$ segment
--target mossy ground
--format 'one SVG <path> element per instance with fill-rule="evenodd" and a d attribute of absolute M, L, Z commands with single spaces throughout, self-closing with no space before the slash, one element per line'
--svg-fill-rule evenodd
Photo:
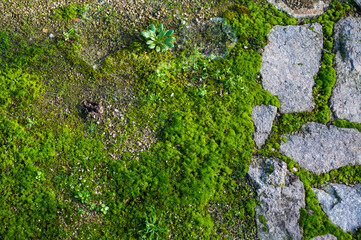
<path fill-rule="evenodd" d="M 164 239 L 256 239 L 255 211 L 256 195 L 246 176 L 250 157 L 256 152 L 252 138 L 253 125 L 250 117 L 253 105 L 270 104 L 279 107 L 278 99 L 261 88 L 259 72 L 262 48 L 267 44 L 267 32 L 276 24 L 298 24 L 298 22 L 264 2 L 230 1 L 140 1 L 127 4 L 103 1 L 74 1 L 46 2 L 38 0 L 31 3 L 3 1 L 0 5 L 0 55 L 0 104 L 0 183 L 0 217 L 2 224 L 0 235 L 3 239 L 132 239 L 151 236 L 146 234 L 146 216 L 156 215 L 155 225 L 149 229 Z M 305 239 L 330 232 L 342 239 L 358 238 L 357 234 L 351 235 L 343 232 L 328 221 L 310 187 L 332 181 L 351 183 L 360 182 L 360 167 L 345 167 L 320 176 L 313 175 L 300 168 L 295 162 L 279 154 L 277 150 L 281 134 L 297 130 L 306 121 L 316 121 L 324 123 L 329 121 L 327 103 L 335 78 L 332 62 L 332 26 L 343 14 L 352 14 L 348 6 L 334 3 L 331 10 L 316 20 L 324 25 L 325 50 L 321 70 L 316 80 L 315 95 L 317 107 L 312 113 L 285 114 L 280 117 L 266 146 L 258 152 L 270 156 L 276 156 L 287 162 L 290 169 L 294 166 L 301 170 L 297 173 L 305 185 L 307 193 L 307 207 L 302 212 L 301 224 L 305 232 Z M 177 30 L 184 22 L 203 21 L 215 16 L 225 17 L 238 36 L 238 43 L 226 58 L 213 60 L 205 58 L 193 47 L 158 53 L 148 50 L 139 33 L 153 23 L 163 23 L 167 29 Z M 94 118 L 89 118 L 79 102 L 85 99 L 105 105 L 104 113 Z M 65 42 L 63 32 L 75 27 L 80 22 L 77 38 Z M 360 129 L 359 125 L 338 121 L 333 124 Z M 83 201 L 75 196 L 88 191 L 91 197 Z M 110 208 L 106 213 L 102 204 Z M 309 208 L 315 213 L 307 214 Z"/>

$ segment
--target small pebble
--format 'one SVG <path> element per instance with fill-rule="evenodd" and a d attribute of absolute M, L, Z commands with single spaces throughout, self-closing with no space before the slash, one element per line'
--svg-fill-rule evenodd
<path fill-rule="evenodd" d="M 52 38 L 55 36 L 53 34 L 49 34 L 49 37 Z"/>

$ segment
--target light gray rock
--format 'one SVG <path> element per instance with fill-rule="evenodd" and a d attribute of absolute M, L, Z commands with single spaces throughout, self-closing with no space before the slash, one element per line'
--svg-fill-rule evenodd
<path fill-rule="evenodd" d="M 271 29 L 268 35 L 269 41 L 265 48 L 262 58 L 262 63 L 260 71 L 263 78 L 262 82 L 263 88 L 267 90 L 274 95 L 277 95 L 281 104 L 280 113 L 290 113 L 308 111 L 312 111 L 315 106 L 313 98 L 314 75 L 317 75 L 319 69 L 323 44 L 323 39 L 322 26 L 316 22 L 316 24 L 299 26 L 276 26 Z"/>
<path fill-rule="evenodd" d="M 313 189 L 323 210 L 326 214 L 330 221 L 345 231 L 355 231 L 361 224 L 361 184 L 358 184 L 353 187 L 350 187 L 343 184 L 331 183 L 324 189 L 326 190 Z"/>
<path fill-rule="evenodd" d="M 254 124 L 255 129 L 254 132 L 254 140 L 257 147 L 260 148 L 262 147 L 269 135 L 271 131 L 272 125 L 277 112 L 277 107 L 270 105 L 258 105 L 253 107 L 252 111 L 252 115 L 251 117 Z"/>
<path fill-rule="evenodd" d="M 334 50 L 336 54 L 335 59 L 335 68 L 337 76 L 336 82 L 332 92 L 332 95 L 330 99 L 331 109 L 336 119 L 343 119 L 354 122 L 361 123 L 361 40 L 361 18 L 351 18 L 345 18 L 336 23 L 334 29 Z"/>
<path fill-rule="evenodd" d="M 361 0 L 355 0 L 356 4 L 361 8 Z"/>
<path fill-rule="evenodd" d="M 318 16 L 323 14 L 324 13 L 324 9 L 329 6 L 330 1 L 328 0 L 323 0 L 325 1 L 319 0 L 312 1 L 306 0 L 268 0 L 268 2 L 275 6 L 278 9 L 284 11 L 293 17 L 298 18 L 308 18 Z"/>
<path fill-rule="evenodd" d="M 355 129 L 339 128 L 335 126 L 328 126 L 313 122 L 309 122 L 301 127 L 299 131 L 291 134 L 283 135 L 282 137 L 286 138 L 286 142 L 280 144 L 280 152 L 296 161 L 303 168 L 313 173 L 319 174 L 348 165 L 357 165 L 361 164 L 361 133 Z"/>
<path fill-rule="evenodd" d="M 265 158 L 256 156 L 252 158 L 250 167 L 248 173 L 257 189 L 258 200 L 262 203 L 256 206 L 257 232 L 258 238 L 262 240 L 276 240 L 291 239 L 298 240 L 302 238 L 302 229 L 299 228 L 298 220 L 300 216 L 299 209 L 305 206 L 305 193 L 303 183 L 293 173 L 288 171 L 287 164 L 276 158 Z M 259 218 L 262 214 L 267 221 L 265 225 L 261 222 Z M 265 231 L 265 226 L 269 230 Z"/>
<path fill-rule="evenodd" d="M 314 238 L 310 239 L 311 240 L 337 240 L 337 239 L 334 235 L 330 234 L 325 234 L 327 235 L 318 236 Z"/>

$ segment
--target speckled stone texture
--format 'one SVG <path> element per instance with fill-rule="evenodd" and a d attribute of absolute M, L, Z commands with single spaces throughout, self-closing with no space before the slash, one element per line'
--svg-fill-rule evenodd
<path fill-rule="evenodd" d="M 255 129 L 254 132 L 254 140 L 257 147 L 257 148 L 261 148 L 264 144 L 269 135 L 271 131 L 273 122 L 275 118 L 277 111 L 277 107 L 270 105 L 258 105 L 253 107 L 252 111 L 252 115 L 251 117 L 254 124 Z"/>
<path fill-rule="evenodd" d="M 286 163 L 276 158 L 265 158 L 261 156 L 256 156 L 251 159 L 250 169 L 249 167 L 248 173 L 257 189 L 258 200 L 261 202 L 256 207 L 257 235 L 260 240 L 272 240 L 289 239 L 300 240 L 302 237 L 302 229 L 299 228 L 298 220 L 300 216 L 300 208 L 305 207 L 305 192 L 303 184 L 298 177 L 291 172 L 288 171 Z M 267 221 L 264 225 L 259 219 L 259 215 L 263 215 Z"/>
<path fill-rule="evenodd" d="M 313 122 L 309 122 L 301 127 L 298 132 L 293 133 L 281 136 L 286 138 L 286 142 L 280 144 L 280 152 L 296 161 L 303 168 L 313 173 L 319 174 L 348 165 L 357 165 L 361 164 L 361 133 L 355 129 L 340 128 L 333 126 L 328 126 Z"/>
<path fill-rule="evenodd" d="M 326 190 L 313 189 L 318 199 L 323 210 L 327 215 L 330 221 L 345 231 L 349 232 L 354 231 L 361 225 L 361 184 L 358 184 L 353 187 L 350 187 L 343 184 L 331 183 L 324 189 Z"/>
<path fill-rule="evenodd" d="M 325 234 L 327 235 L 318 236 L 314 238 L 310 239 L 311 240 L 337 240 L 337 239 L 334 235 L 330 234 Z"/>
<path fill-rule="evenodd" d="M 277 95 L 281 104 L 280 113 L 291 113 L 308 111 L 312 111 L 315 106 L 313 98 L 314 75 L 317 75 L 319 69 L 323 44 L 323 39 L 322 26 L 316 22 L 316 24 L 299 26 L 276 26 L 271 29 L 269 33 L 269 42 L 266 46 L 262 58 L 262 63 L 260 71 L 262 75 L 262 82 L 263 88 L 267 90 L 274 95 Z"/>
<path fill-rule="evenodd" d="M 293 17 L 298 18 L 308 18 L 318 16 L 323 14 L 324 13 L 324 9 L 328 7 L 331 1 L 327 0 L 317 0 L 313 1 L 307 0 L 268 0 L 268 2 L 275 6 L 278 9 L 284 11 Z"/>
<path fill-rule="evenodd" d="M 356 4 L 361 8 L 361 0 L 355 0 Z"/>
<path fill-rule="evenodd" d="M 336 119 L 344 119 L 352 122 L 361 123 L 361 40 L 361 18 L 351 18 L 345 18 L 336 23 L 334 29 L 334 50 L 336 54 L 334 66 L 337 74 L 337 79 L 330 99 L 331 109 Z"/>

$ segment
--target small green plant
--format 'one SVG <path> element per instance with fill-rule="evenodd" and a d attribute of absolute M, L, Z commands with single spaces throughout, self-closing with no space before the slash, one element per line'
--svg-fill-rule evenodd
<path fill-rule="evenodd" d="M 35 179 L 39 181 L 44 181 L 45 179 L 45 174 L 39 171 L 37 171 L 37 175 L 36 175 Z"/>
<path fill-rule="evenodd" d="M 107 214 L 107 213 L 109 209 L 109 207 L 104 204 L 101 204 L 101 206 L 100 210 L 103 214 Z"/>
<path fill-rule="evenodd" d="M 91 134 L 92 134 L 97 130 L 97 126 L 94 122 L 90 122 L 87 127 L 88 132 Z"/>
<path fill-rule="evenodd" d="M 35 122 L 34 118 L 31 118 L 27 117 L 28 123 L 29 124 L 25 124 L 30 127 L 31 127 L 36 124 L 36 120 Z"/>
<path fill-rule="evenodd" d="M 151 101 L 152 102 L 157 100 L 158 98 L 158 96 L 156 94 L 152 93 L 149 97 L 149 101 Z"/>
<path fill-rule="evenodd" d="M 89 209 L 87 210 L 92 210 L 96 209 L 96 204 L 94 203 L 90 203 L 92 204 L 89 204 L 87 208 Z"/>
<path fill-rule="evenodd" d="M 81 216 L 85 214 L 85 211 L 83 209 L 79 208 L 78 209 L 78 214 L 82 215 Z"/>
<path fill-rule="evenodd" d="M 76 195 L 75 193 L 75 197 L 74 195 L 75 198 L 80 200 L 82 204 L 83 203 L 87 203 L 91 200 L 90 197 L 89 191 L 83 191 L 85 192 L 78 191 Z"/>
<path fill-rule="evenodd" d="M 148 217 L 146 213 L 145 216 L 145 223 L 143 224 L 145 228 L 145 229 L 138 231 L 144 234 L 141 235 L 141 239 L 153 239 L 154 236 L 156 240 L 157 239 L 159 238 L 159 232 L 163 232 L 167 230 L 166 228 L 161 228 L 158 226 L 162 223 L 159 221 L 157 222 L 156 214 L 157 213 L 153 212 L 153 216 L 149 218 Z"/>
<path fill-rule="evenodd" d="M 75 29 L 74 28 L 68 29 L 70 30 L 66 32 L 63 27 L 63 33 L 65 42 L 66 41 L 71 42 L 77 39 L 78 36 Z"/>
<path fill-rule="evenodd" d="M 205 96 L 207 93 L 208 92 L 204 89 L 200 87 L 198 87 L 199 89 L 198 95 L 203 96 Z"/>
<path fill-rule="evenodd" d="M 161 49 L 163 51 L 167 51 L 169 46 L 170 47 L 174 47 L 174 37 L 170 36 L 173 34 L 174 30 L 166 30 L 168 31 L 163 30 L 163 24 L 159 25 L 158 29 L 157 30 L 153 24 L 150 26 L 152 30 L 146 31 L 142 31 L 141 34 L 147 39 L 151 39 L 146 42 L 148 46 L 151 49 L 155 49 L 158 53 Z"/>
<path fill-rule="evenodd" d="M 27 126 L 31 127 L 37 123 L 36 120 L 35 120 L 32 118 L 27 117 L 28 122 L 27 125 Z"/>

